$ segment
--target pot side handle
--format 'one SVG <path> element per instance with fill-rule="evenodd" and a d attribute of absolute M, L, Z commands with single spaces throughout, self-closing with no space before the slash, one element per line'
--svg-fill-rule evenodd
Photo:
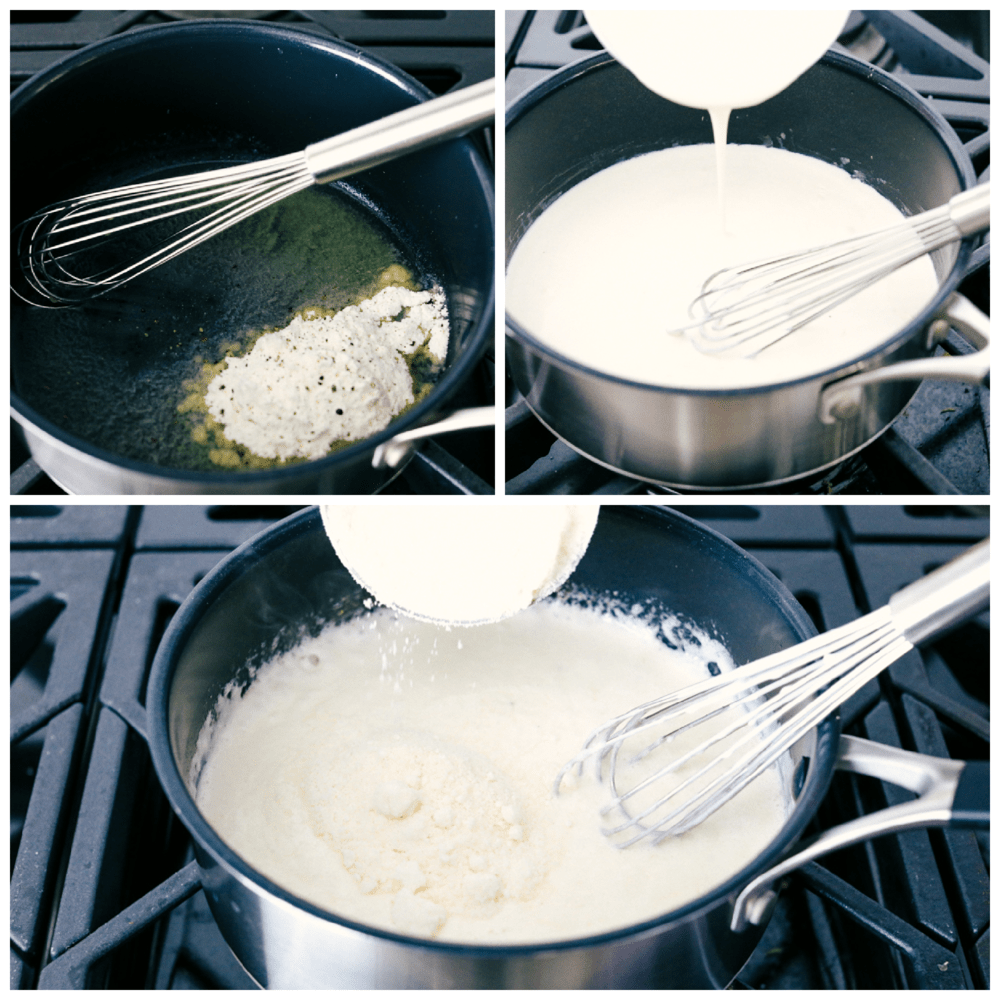
<path fill-rule="evenodd" d="M 927 378 L 946 381 L 957 381 L 990 386 L 990 353 L 989 318 L 965 297 L 955 292 L 944 304 L 940 313 L 929 325 L 928 334 L 932 344 L 945 338 L 952 325 L 978 349 L 973 353 L 957 357 L 932 357 L 913 360 L 857 373 L 825 387 L 820 394 L 819 415 L 825 425 L 855 416 L 862 402 L 864 387 L 890 381 L 917 381 Z"/>
<path fill-rule="evenodd" d="M 400 433 L 384 442 L 376 448 L 372 458 L 372 467 L 378 469 L 386 466 L 394 468 L 410 453 L 416 441 L 428 437 L 449 432 L 493 426 L 495 422 L 495 408 L 491 406 L 461 409 L 440 420 Z"/>
<path fill-rule="evenodd" d="M 918 798 L 847 822 L 817 836 L 803 849 L 751 881 L 737 897 L 731 921 L 732 930 L 739 933 L 750 924 L 760 924 L 768 920 L 778 894 L 772 887 L 778 879 L 807 863 L 834 851 L 881 835 L 926 827 L 987 827 L 989 823 L 989 763 L 956 761 L 907 751 L 851 736 L 841 736 L 836 767 L 841 770 L 876 777 L 917 793 Z"/>

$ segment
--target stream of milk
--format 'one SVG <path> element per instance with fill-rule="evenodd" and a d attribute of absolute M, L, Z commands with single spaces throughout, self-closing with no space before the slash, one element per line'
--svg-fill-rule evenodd
<path fill-rule="evenodd" d="M 709 111 L 716 151 L 720 229 L 725 230 L 725 157 L 729 117 L 733 109 L 755 106 L 783 91 L 824 54 L 842 30 L 849 11 L 796 10 L 770 11 L 647 11 L 589 10 L 584 13 L 591 28 L 607 50 L 651 91 L 677 104 Z"/>

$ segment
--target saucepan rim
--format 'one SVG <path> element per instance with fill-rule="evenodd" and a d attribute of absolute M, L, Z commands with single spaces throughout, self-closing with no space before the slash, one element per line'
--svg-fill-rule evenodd
<path fill-rule="evenodd" d="M 711 397 L 730 397 L 756 395 L 814 382 L 822 382 L 881 355 L 887 355 L 924 329 L 964 277 L 977 236 L 962 239 L 953 265 L 939 285 L 936 293 L 920 314 L 890 338 L 850 360 L 812 374 L 761 385 L 719 388 L 673 386 L 635 380 L 606 372 L 570 358 L 540 341 L 506 311 L 504 319 L 507 332 L 556 367 L 611 383 L 642 389 L 686 396 Z M 944 117 L 907 84 L 881 69 L 847 54 L 830 50 L 818 62 L 849 73 L 895 97 L 932 128 L 946 149 L 964 191 L 976 185 L 977 178 L 968 154 L 954 130 Z M 576 78 L 619 64 L 609 52 L 602 52 L 572 64 L 540 81 L 521 94 L 506 110 L 505 127 L 509 129 L 551 93 L 568 85 Z"/>
<path fill-rule="evenodd" d="M 374 927 L 336 915 L 294 895 L 255 870 L 225 843 L 200 813 L 177 766 L 170 735 L 169 702 L 174 673 L 188 639 L 227 587 L 265 556 L 301 536 L 322 529 L 317 506 L 296 513 L 261 532 L 224 557 L 196 586 L 172 619 L 156 652 L 148 683 L 147 710 L 149 745 L 155 769 L 172 807 L 202 849 L 229 874 L 261 896 L 268 895 L 331 924 L 397 943 L 455 956 L 503 958 L 577 949 L 609 944 L 681 923 L 730 899 L 756 875 L 769 869 L 794 846 L 826 795 L 833 774 L 840 731 L 839 712 L 831 714 L 814 729 L 816 743 L 805 784 L 782 829 L 769 846 L 747 866 L 708 893 L 666 914 L 618 929 L 591 936 L 541 943 L 509 945 L 474 945 L 417 938 Z M 712 554 L 733 562 L 753 587 L 760 587 L 801 641 L 817 633 L 814 624 L 783 583 L 750 554 L 713 529 L 677 511 L 630 505 L 610 508 L 634 517 L 637 511 L 662 521 L 666 530 L 668 526 L 715 547 Z"/>

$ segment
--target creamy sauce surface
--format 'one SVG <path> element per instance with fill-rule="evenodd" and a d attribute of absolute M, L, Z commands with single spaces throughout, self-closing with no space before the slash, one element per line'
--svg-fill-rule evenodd
<path fill-rule="evenodd" d="M 549 600 L 503 622 L 454 633 L 383 611 L 335 626 L 261 668 L 245 695 L 229 688 L 201 733 L 191 780 L 198 778 L 196 803 L 224 840 L 252 866 L 291 892 L 342 917 L 412 936 L 471 943 L 543 943 L 605 932 L 656 917 L 697 898 L 746 866 L 773 838 L 785 820 L 786 802 L 776 770 L 766 774 L 698 828 L 654 847 L 646 843 L 618 851 L 600 831 L 599 809 L 608 794 L 588 773 L 556 798 L 552 781 L 594 726 L 610 716 L 705 675 L 709 660 L 726 669 L 732 665 L 723 646 L 656 609 L 605 602 L 601 611 Z M 657 636 L 667 635 L 680 649 L 670 650 Z"/>
<path fill-rule="evenodd" d="M 779 148 L 733 145 L 727 147 L 725 233 L 719 224 L 715 151 L 709 144 L 660 150 L 619 163 L 590 177 L 566 192 L 533 222 L 511 256 L 506 279 L 507 312 L 539 341 L 569 358 L 606 373 L 639 382 L 682 388 L 723 389 L 768 385 L 813 375 L 846 363 L 879 346 L 919 314 L 939 287 L 931 261 L 923 256 L 753 358 L 703 354 L 685 338 L 668 333 L 691 323 L 689 308 L 707 278 L 721 268 L 811 248 L 901 222 L 903 214 L 872 187 L 836 166 Z M 844 164 L 849 169 L 864 169 L 864 164 Z"/>

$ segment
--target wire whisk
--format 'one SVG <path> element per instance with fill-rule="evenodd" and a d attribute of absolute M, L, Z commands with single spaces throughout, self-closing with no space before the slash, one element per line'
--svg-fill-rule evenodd
<path fill-rule="evenodd" d="M 555 792 L 559 795 L 565 779 L 592 761 L 597 779 L 608 784 L 612 798 L 601 810 L 603 833 L 620 849 L 647 839 L 654 843 L 687 832 L 707 818 L 788 753 L 802 737 L 892 663 L 923 641 L 981 611 L 989 602 L 989 539 L 895 594 L 887 606 L 799 644 L 649 702 L 605 722 L 589 735 L 581 751 L 556 775 Z"/>
<path fill-rule="evenodd" d="M 954 196 L 947 204 L 912 217 L 892 227 L 779 258 L 722 269 L 709 277 L 691 306 L 692 324 L 675 333 L 686 335 L 703 353 L 753 357 L 917 258 L 989 227 L 989 182 Z"/>
<path fill-rule="evenodd" d="M 32 305 L 72 306 L 106 293 L 159 266 L 268 207 L 315 184 L 327 184 L 491 122 L 494 114 L 494 80 L 488 80 L 412 107 L 309 146 L 302 151 L 262 161 L 118 187 L 57 202 L 39 211 L 15 227 L 13 249 L 20 281 L 11 282 L 14 292 Z"/>

